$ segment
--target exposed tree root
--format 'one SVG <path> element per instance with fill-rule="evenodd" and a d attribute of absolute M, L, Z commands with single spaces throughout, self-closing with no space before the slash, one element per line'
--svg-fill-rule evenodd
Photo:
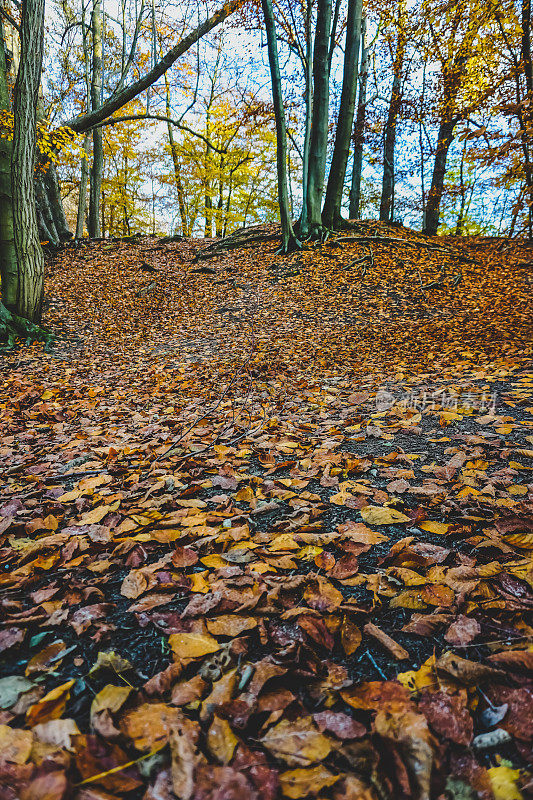
<path fill-rule="evenodd" d="M 293 234 L 288 237 L 286 242 L 282 240 L 281 247 L 276 251 L 276 255 L 287 255 L 294 252 L 298 251 L 302 249 L 302 242 Z"/>
<path fill-rule="evenodd" d="M 51 334 L 39 326 L 22 317 L 16 315 L 11 312 L 0 302 L 0 341 L 2 344 L 2 349 L 9 349 L 15 347 L 17 341 L 23 339 L 27 343 L 34 341 L 50 342 L 53 338 Z"/>
<path fill-rule="evenodd" d="M 281 226 L 259 225 L 240 229 L 224 238 L 212 243 L 199 251 L 194 258 L 195 263 L 199 261 L 208 259 L 232 249 L 241 248 L 260 242 L 281 238 Z"/>

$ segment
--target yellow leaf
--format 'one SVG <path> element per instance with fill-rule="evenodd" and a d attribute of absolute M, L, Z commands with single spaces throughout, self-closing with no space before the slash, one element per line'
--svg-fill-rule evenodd
<path fill-rule="evenodd" d="M 422 599 L 421 592 L 417 590 L 408 590 L 401 592 L 397 596 L 392 598 L 389 604 L 391 608 L 395 608 L 399 607 L 414 610 L 423 610 L 427 608 L 426 602 Z"/>
<path fill-rule="evenodd" d="M 210 586 L 206 580 L 207 570 L 201 572 L 193 573 L 189 576 L 191 583 L 190 590 L 192 592 L 205 594 L 210 590 Z"/>
<path fill-rule="evenodd" d="M 248 617 L 236 614 L 227 614 L 205 621 L 209 632 L 215 636 L 223 636 L 234 637 L 239 635 L 244 631 L 253 629 L 257 627 L 257 620 L 253 617 Z"/>
<path fill-rule="evenodd" d="M 441 535 L 446 534 L 452 524 L 428 520 L 419 525 L 420 529 L 428 532 Z"/>
<path fill-rule="evenodd" d="M 52 690 L 29 708 L 26 715 L 26 722 L 29 727 L 33 727 L 37 724 L 61 717 L 66 705 L 66 703 L 70 696 L 70 690 L 76 681 L 72 679 Z"/>
<path fill-rule="evenodd" d="M 238 742 L 237 738 L 233 732 L 227 720 L 215 716 L 207 734 L 207 742 L 208 748 L 212 755 L 222 764 L 226 765 L 230 762 Z"/>
<path fill-rule="evenodd" d="M 217 652 L 222 648 L 211 635 L 188 633 L 170 634 L 169 641 L 170 646 L 174 652 L 180 659 L 197 658 L 213 653 Z"/>
<path fill-rule="evenodd" d="M 520 771 L 503 765 L 502 766 L 494 767 L 488 769 L 488 773 L 492 789 L 494 796 L 494 800 L 522 800 L 523 796 L 521 792 L 517 789 L 516 783 L 520 775 Z"/>
<path fill-rule="evenodd" d="M 322 765 L 318 765 L 307 769 L 303 768 L 294 769 L 281 773 L 279 777 L 283 795 L 288 798 L 294 799 L 306 797 L 311 794 L 316 795 L 318 791 L 330 786 L 339 780 L 342 775 L 334 775 L 330 772 Z"/>
<path fill-rule="evenodd" d="M 411 522 L 410 518 L 401 512 L 393 508 L 388 507 L 368 506 L 360 510 L 361 515 L 364 521 L 369 524 L 386 525 L 405 522 Z"/>
<path fill-rule="evenodd" d="M 301 560 L 308 561 L 314 560 L 315 558 L 323 552 L 323 548 L 319 546 L 308 545 L 301 548 L 295 555 L 295 557 Z"/>
<path fill-rule="evenodd" d="M 420 691 L 425 688 L 431 687 L 437 684 L 437 678 L 434 668 L 436 657 L 432 655 L 424 662 L 418 670 L 411 670 L 398 674 L 396 678 L 405 688 L 411 692 Z"/>
<path fill-rule="evenodd" d="M 74 523 L 74 525 L 79 526 L 89 524 L 97 524 L 109 513 L 117 510 L 120 505 L 120 500 L 116 500 L 115 502 L 109 505 L 100 505 L 83 515 L 81 519 Z"/>
<path fill-rule="evenodd" d="M 532 550 L 533 548 L 533 533 L 513 533 L 505 536 L 504 541 L 508 544 L 521 549 Z"/>
<path fill-rule="evenodd" d="M 90 713 L 91 719 L 100 711 L 107 710 L 111 713 L 117 712 L 124 704 L 132 690 L 130 686 L 117 686 L 108 684 L 95 696 L 91 705 Z"/>
<path fill-rule="evenodd" d="M 204 557 L 199 560 L 205 565 L 205 566 L 216 569 L 222 568 L 227 566 L 227 562 L 220 556 L 216 554 L 212 554 Z"/>
<path fill-rule="evenodd" d="M 318 731 L 310 717 L 300 717 L 293 721 L 285 719 L 270 729 L 262 739 L 264 746 L 276 757 L 290 765 L 298 766 L 302 764 L 308 764 L 321 761 L 326 758 L 333 746 L 332 740 Z"/>

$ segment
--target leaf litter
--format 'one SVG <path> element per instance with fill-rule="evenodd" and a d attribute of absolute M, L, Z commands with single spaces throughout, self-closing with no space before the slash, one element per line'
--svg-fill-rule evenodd
<path fill-rule="evenodd" d="M 533 695 L 533 524 L 532 520 L 533 388 L 527 245 L 509 240 L 441 238 L 438 246 L 417 247 L 420 236 L 401 228 L 393 240 L 372 239 L 373 266 L 363 272 L 356 263 L 359 242 L 340 239 L 307 248 L 280 263 L 274 241 L 224 252 L 199 240 L 162 243 L 152 237 L 65 249 L 49 263 L 46 322 L 60 333 L 50 352 L 37 345 L 6 356 L 2 391 L 0 543 L 0 798 L 195 800 L 299 798 L 390 800 L 398 798 L 525 798 L 531 790 Z M 363 235 L 378 237 L 387 231 L 377 223 L 360 223 Z M 155 281 L 139 268 L 145 262 L 158 268 Z M 210 271 L 197 271 L 208 255 Z"/>

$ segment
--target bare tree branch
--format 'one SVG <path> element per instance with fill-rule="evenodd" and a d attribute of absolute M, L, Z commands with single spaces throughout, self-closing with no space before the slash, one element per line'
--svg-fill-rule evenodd
<path fill-rule="evenodd" d="M 93 127 L 101 127 L 130 121 L 141 120 L 153 120 L 170 123 L 179 129 L 187 132 L 197 137 L 203 141 L 214 151 L 223 155 L 227 153 L 227 148 L 221 149 L 212 144 L 210 140 L 202 134 L 192 129 L 178 121 L 164 115 L 145 113 L 147 114 L 130 115 L 119 117 L 112 117 L 104 120 Z"/>
<path fill-rule="evenodd" d="M 207 19 L 176 45 L 144 76 L 110 98 L 97 109 L 77 117 L 72 118 L 64 122 L 62 126 L 70 128 L 77 133 L 84 132 L 102 122 L 144 91 L 163 75 L 175 62 L 182 55 L 203 36 L 225 20 L 229 16 L 242 4 L 242 0 L 229 0 L 217 12 Z"/>

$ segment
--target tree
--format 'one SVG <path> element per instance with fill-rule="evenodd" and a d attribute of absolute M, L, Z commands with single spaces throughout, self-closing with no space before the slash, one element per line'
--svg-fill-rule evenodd
<path fill-rule="evenodd" d="M 438 107 L 439 125 L 431 185 L 427 201 L 425 217 L 425 234 L 436 235 L 439 223 L 439 214 L 444 185 L 448 152 L 454 137 L 454 131 L 458 123 L 469 115 L 470 111 L 478 105 L 481 97 L 485 94 L 483 82 L 479 80 L 479 92 L 473 93 L 468 97 L 462 97 L 461 93 L 469 73 L 469 66 L 476 52 L 475 47 L 482 26 L 486 20 L 486 8 L 471 0 L 453 0 L 453 2 L 446 2 L 441 6 L 427 8 L 431 20 L 440 13 L 439 25 L 430 23 L 433 45 L 437 57 L 441 63 L 440 92 Z M 489 86 L 487 93 L 494 89 Z"/>
<path fill-rule="evenodd" d="M 396 49 L 392 67 L 393 79 L 387 118 L 384 131 L 383 160 L 383 172 L 382 189 L 380 205 L 380 220 L 387 223 L 393 221 L 394 177 L 394 160 L 398 118 L 402 102 L 402 94 L 401 89 L 403 68 L 407 41 L 406 18 L 406 6 L 404 0 L 398 6 Z"/>
<path fill-rule="evenodd" d="M 367 102 L 366 97 L 369 63 L 369 56 L 370 48 L 366 39 L 366 16 L 363 16 L 361 26 L 361 42 L 362 52 L 359 79 L 359 88 L 356 118 L 353 135 L 354 150 L 349 198 L 349 219 L 360 219 L 360 195 L 365 123 Z"/>
<path fill-rule="evenodd" d="M 358 77 L 359 57 L 362 23 L 362 0 L 349 0 L 346 33 L 345 52 L 342 89 L 334 148 L 331 162 L 322 215 L 322 222 L 328 228 L 338 227 L 342 220 L 341 215 L 341 208 L 354 114 L 356 93 Z"/>
<path fill-rule="evenodd" d="M 92 164 L 90 172 L 89 208 L 88 221 L 88 232 L 90 237 L 97 237 L 101 236 L 100 215 L 100 201 L 104 159 L 102 131 L 98 125 L 92 128 L 92 141 L 93 145 Z M 101 103 L 103 72 L 103 19 L 102 0 L 93 0 L 93 9 L 91 19 L 92 44 L 91 85 L 90 90 L 91 110 L 95 111 L 100 107 Z"/>
<path fill-rule="evenodd" d="M 309 159 L 307 179 L 307 196 L 303 199 L 307 206 L 307 228 L 302 228 L 300 232 L 302 236 L 322 236 L 322 200 L 326 165 L 329 109 L 329 53 L 332 7 L 331 0 L 318 0 L 313 59 L 313 100 L 311 116 Z"/>
<path fill-rule="evenodd" d="M 35 204 L 34 171 L 36 156 L 36 116 L 44 40 L 44 0 L 22 0 L 21 55 L 15 89 L 13 146 L 11 160 L 12 192 L 12 212 L 14 227 L 14 254 L 17 262 L 3 263 L 2 288 L 4 302 L 1 308 L 3 337 L 12 338 L 13 332 L 23 327 L 27 332 L 36 332 L 35 326 L 21 323 L 19 317 L 32 323 L 40 321 L 44 286 L 44 259 L 39 239 Z M 226 4 L 187 35 L 141 78 L 115 92 L 99 107 L 66 122 L 65 126 L 77 132 L 84 132 L 99 124 L 140 94 L 162 76 L 170 66 L 200 38 L 219 24 L 238 8 L 243 0 L 229 0 Z M 10 199 L 5 197 L 2 209 L 5 213 Z M 9 222 L 2 227 L 9 237 Z"/>
<path fill-rule="evenodd" d="M 272 5 L 272 0 L 262 0 L 262 6 L 267 36 L 268 51 L 275 119 L 276 123 L 278 196 L 282 234 L 281 252 L 287 253 L 300 247 L 300 244 L 294 233 L 291 219 L 288 192 L 287 175 L 287 146 L 286 125 L 282 93 L 274 15 Z"/>
<path fill-rule="evenodd" d="M 6 173 L 3 169 L 2 237 L 7 246 L 2 259 L 2 303 L 0 307 L 0 332 L 3 338 L 12 339 L 14 334 L 31 335 L 43 335 L 34 323 L 40 323 L 43 293 L 44 258 L 39 240 L 34 189 L 34 172 L 36 160 L 36 134 L 37 108 L 43 52 L 44 12 L 44 0 L 23 0 L 21 10 L 21 25 L 20 30 L 21 52 L 14 93 L 14 115 L 12 148 L 3 148 L 3 167 L 8 153 L 11 161 L 11 198 L 6 186 Z M 6 103 L 7 76 L 4 38 L 2 30 L 2 54 L 0 62 L 2 105 Z M 14 236 L 10 241 L 11 230 Z"/>

